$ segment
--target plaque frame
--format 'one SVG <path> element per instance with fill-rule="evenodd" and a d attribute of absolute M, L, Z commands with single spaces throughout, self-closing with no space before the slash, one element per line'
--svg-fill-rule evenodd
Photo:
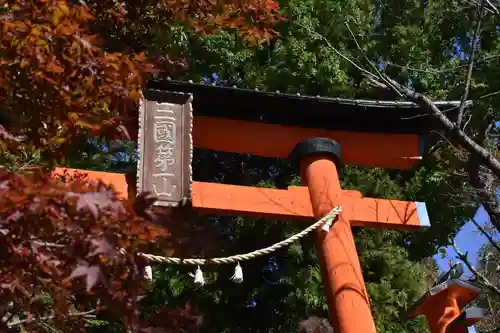
<path fill-rule="evenodd" d="M 193 95 L 189 93 L 153 90 L 144 90 L 139 106 L 138 147 L 139 153 L 139 161 L 137 165 L 137 194 L 144 192 L 153 193 L 157 198 L 153 206 L 170 207 L 184 206 L 191 201 L 192 185 L 192 174 L 193 142 L 192 137 L 193 115 L 192 103 Z M 168 191 L 165 187 L 170 187 Z"/>

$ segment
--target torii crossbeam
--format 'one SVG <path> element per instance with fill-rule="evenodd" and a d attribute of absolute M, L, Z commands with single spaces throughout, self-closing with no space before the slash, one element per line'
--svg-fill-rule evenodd
<path fill-rule="evenodd" d="M 193 182 L 192 205 L 194 209 L 202 213 L 221 215 L 259 217 L 271 217 L 275 219 L 286 220 L 311 221 L 313 217 L 321 217 L 335 206 L 341 205 L 343 209 L 340 219 L 335 223 L 326 237 L 318 232 L 316 244 L 318 255 L 321 262 L 325 292 L 334 326 L 347 333 L 362 332 L 375 332 L 369 302 L 350 226 L 359 226 L 408 230 L 431 226 L 424 203 L 368 198 L 363 198 L 358 191 L 340 190 L 335 164 L 327 157 L 322 156 L 307 159 L 303 163 L 303 176 L 309 187 L 296 186 L 283 190 L 199 182 Z M 100 180 L 114 187 L 121 199 L 127 199 L 129 190 L 125 174 L 57 168 L 53 172 L 54 177 L 64 174 L 73 175 L 77 173 L 86 175 L 89 180 Z"/>
<path fill-rule="evenodd" d="M 314 215 L 308 188 L 303 186 L 290 186 L 287 190 L 231 185 L 194 181 L 192 185 L 192 207 L 201 213 L 214 215 L 239 216 L 258 218 L 270 218 L 280 220 L 289 220 L 309 222 L 315 217 Z M 362 226 L 380 228 L 391 228 L 405 230 L 411 230 L 430 226 L 425 204 L 417 202 L 368 198 L 363 198 L 359 191 L 343 190 L 339 203 L 343 208 L 343 216 L 347 217 L 353 226 Z M 125 174 L 62 168 L 56 168 L 52 173 L 55 178 L 65 174 L 71 176 L 76 174 L 85 175 L 91 180 L 101 180 L 105 183 L 113 186 L 119 198 L 124 200 L 128 199 L 129 187 Z"/>
<path fill-rule="evenodd" d="M 267 93 L 171 81 L 149 82 L 139 116 L 139 132 L 134 122 L 127 124 L 130 134 L 137 133 L 141 154 L 138 191 L 155 191 L 159 198 L 157 204 L 171 206 L 190 200 L 194 209 L 202 213 L 239 216 L 270 217 L 274 219 L 308 221 L 321 218 L 335 206 L 342 205 L 343 211 L 328 233 L 317 232 L 316 244 L 330 316 L 337 333 L 375 333 L 375 327 L 352 233 L 351 226 L 373 227 L 410 230 L 430 226 L 425 203 L 363 198 L 359 192 L 341 190 L 337 169 L 342 163 L 366 167 L 371 166 L 398 169 L 409 169 L 417 163 L 423 152 L 422 134 L 426 134 L 433 123 L 432 119 L 421 115 L 417 106 L 413 103 L 334 99 Z M 192 147 L 277 158 L 291 158 L 300 166 L 302 185 L 284 190 L 197 182 L 190 182 Z M 127 184 L 127 176 L 120 174 L 78 170 L 92 179 L 99 179 L 114 186 L 124 200 L 131 193 L 135 193 L 135 184 Z M 450 109 L 459 102 L 437 102 L 440 107 Z M 61 173 L 63 169 L 55 169 L 54 174 Z"/>

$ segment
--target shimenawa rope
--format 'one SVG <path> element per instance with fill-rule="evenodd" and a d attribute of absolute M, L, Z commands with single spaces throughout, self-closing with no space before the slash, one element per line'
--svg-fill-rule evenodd
<path fill-rule="evenodd" d="M 169 263 L 185 265 L 199 265 L 214 264 L 218 265 L 236 263 L 252 259 L 260 256 L 269 254 L 277 250 L 290 245 L 299 240 L 317 228 L 324 224 L 323 228 L 327 231 L 332 224 L 335 218 L 341 213 L 342 209 L 341 207 L 334 207 L 329 213 L 319 220 L 302 231 L 290 237 L 271 246 L 244 254 L 235 255 L 227 257 L 211 258 L 206 259 L 202 258 L 189 258 L 167 257 L 159 256 L 151 254 L 140 253 L 139 255 L 151 262 L 162 263 Z"/>
<path fill-rule="evenodd" d="M 321 226 L 324 231 L 328 232 L 335 219 L 343 209 L 339 206 L 332 209 L 329 213 L 319 220 L 302 231 L 290 237 L 271 246 L 244 254 L 235 255 L 227 257 L 213 258 L 206 259 L 200 258 L 188 258 L 166 257 L 142 253 L 138 254 L 150 262 L 163 263 L 169 263 L 187 265 L 196 265 L 198 266 L 194 274 L 190 273 L 188 274 L 194 278 L 194 283 L 200 286 L 204 286 L 205 282 L 200 265 L 213 264 L 219 265 L 224 264 L 237 263 L 233 276 L 231 278 L 234 282 L 239 283 L 243 282 L 243 272 L 239 262 L 252 259 L 260 256 L 269 254 L 279 249 L 290 245 L 299 240 L 314 230 Z M 146 276 L 150 280 L 152 279 L 150 266 L 146 266 Z"/>

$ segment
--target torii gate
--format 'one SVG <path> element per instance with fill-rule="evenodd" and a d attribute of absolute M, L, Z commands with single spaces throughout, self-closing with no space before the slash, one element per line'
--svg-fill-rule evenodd
<path fill-rule="evenodd" d="M 433 119 L 419 114 L 418 106 L 407 102 L 348 100 L 281 94 L 172 81 L 150 81 L 144 93 L 144 100 L 139 117 L 139 132 L 135 123 L 128 123 L 129 133 L 139 133 L 140 157 L 138 191 L 151 191 L 159 196 L 158 205 L 175 206 L 191 200 L 192 208 L 202 213 L 306 221 L 323 217 L 335 206 L 342 205 L 343 211 L 328 233 L 316 233 L 316 244 L 330 316 L 337 333 L 375 333 L 375 327 L 351 228 L 357 226 L 411 230 L 430 226 L 425 203 L 365 198 L 357 191 L 341 190 L 337 170 L 342 163 L 365 167 L 372 166 L 396 169 L 409 169 L 419 161 L 423 152 L 420 134 L 426 133 L 433 124 Z M 300 167 L 302 185 L 282 190 L 191 181 L 191 161 L 193 144 L 197 148 L 278 158 L 292 158 Z M 89 179 L 100 179 L 114 186 L 122 199 L 135 192 L 135 184 L 128 182 L 126 175 L 91 171 L 86 171 Z M 440 108 L 449 109 L 457 106 L 460 102 L 438 102 Z"/>

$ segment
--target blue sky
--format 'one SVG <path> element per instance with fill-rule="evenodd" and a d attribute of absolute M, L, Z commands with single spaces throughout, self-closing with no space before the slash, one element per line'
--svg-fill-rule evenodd
<path fill-rule="evenodd" d="M 460 250 L 465 253 L 468 252 L 468 257 L 473 265 L 476 266 L 478 257 L 477 256 L 478 250 L 487 242 L 487 238 L 483 235 L 480 232 L 470 220 L 461 229 L 456 236 L 455 243 Z M 442 255 L 438 253 L 435 256 L 439 266 L 442 271 L 448 271 L 449 267 L 449 263 L 448 260 L 450 259 L 454 262 L 458 260 L 452 247 L 446 247 L 446 258 L 442 258 Z M 466 59 L 466 54 L 462 49 L 458 38 L 453 45 L 452 54 L 453 56 L 458 58 L 462 61 Z M 482 207 L 476 212 L 475 219 L 482 226 L 488 225 L 490 219 Z M 470 40 L 469 45 L 472 45 L 472 39 L 469 35 Z M 500 122 L 496 122 L 496 127 L 500 126 Z M 432 219 L 431 221 L 431 228 L 432 226 Z"/>
<path fill-rule="evenodd" d="M 458 248 L 463 252 L 468 252 L 468 256 L 473 264 L 476 265 L 477 261 L 477 253 L 481 246 L 487 242 L 486 237 L 482 235 L 472 222 L 469 221 L 464 225 L 455 238 L 455 242 Z M 434 255 L 442 271 L 447 271 L 449 268 L 448 259 L 452 259 L 453 261 L 457 261 L 455 251 L 450 247 L 446 247 L 447 257 L 443 259 L 440 254 Z M 475 219 L 480 225 L 484 226 L 489 223 L 489 219 L 483 208 L 480 208 L 476 214 Z M 432 220 L 431 222 L 431 229 L 432 227 Z"/>

